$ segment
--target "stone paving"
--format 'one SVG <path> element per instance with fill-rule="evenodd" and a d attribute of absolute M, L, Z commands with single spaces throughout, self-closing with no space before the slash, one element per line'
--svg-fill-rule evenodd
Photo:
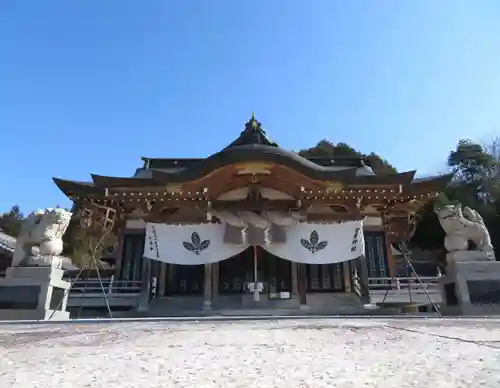
<path fill-rule="evenodd" d="M 56 387 L 60 388 L 95 387 L 188 387 L 192 388 L 213 387 L 305 387 L 433 387 L 437 388 L 484 387 L 500 387 L 500 320 L 488 319 L 345 319 L 309 319 L 262 321 L 210 322 L 131 322 L 12 325 L 0 325 L 0 387 Z"/>

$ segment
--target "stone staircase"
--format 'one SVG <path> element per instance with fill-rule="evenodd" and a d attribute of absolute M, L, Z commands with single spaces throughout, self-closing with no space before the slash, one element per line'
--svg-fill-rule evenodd
<path fill-rule="evenodd" d="M 154 299 L 150 302 L 148 311 L 143 313 L 137 313 L 141 316 L 156 317 L 209 316 L 256 316 L 319 315 L 356 315 L 373 314 L 373 310 L 369 311 L 365 309 L 356 295 L 352 293 L 337 293 L 333 294 L 307 294 L 308 306 L 299 306 L 299 297 L 283 300 L 269 300 L 266 295 L 261 295 L 261 300 L 257 302 L 253 301 L 252 294 L 219 296 L 214 300 L 211 310 L 203 307 L 203 297 L 199 296 L 189 297 L 163 297 Z"/>
<path fill-rule="evenodd" d="M 349 292 L 344 293 L 327 293 L 307 294 L 307 304 L 312 311 L 327 311 L 333 314 L 347 315 L 354 314 L 362 314 L 366 312 L 359 298 L 356 294 Z"/>

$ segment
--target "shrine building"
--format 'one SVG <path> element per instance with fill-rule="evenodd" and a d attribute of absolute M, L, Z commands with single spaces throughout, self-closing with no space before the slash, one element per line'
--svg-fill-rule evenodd
<path fill-rule="evenodd" d="M 395 266 L 390 243 L 406 242 L 414 227 L 414 214 L 425 202 L 439 194 L 451 179 L 451 175 L 415 180 L 415 171 L 377 176 L 362 157 L 305 158 L 281 148 L 267 137 L 260 123 L 252 116 L 238 138 L 222 150 L 206 158 L 143 158 L 143 164 L 132 177 L 118 177 L 91 175 L 92 182 L 79 182 L 54 178 L 56 185 L 87 214 L 111 214 L 119 237 L 115 280 L 141 280 L 144 287 L 140 309 L 169 312 L 178 309 L 268 308 L 272 309 L 308 307 L 331 311 L 350 311 L 369 302 L 367 278 L 394 276 Z"/>

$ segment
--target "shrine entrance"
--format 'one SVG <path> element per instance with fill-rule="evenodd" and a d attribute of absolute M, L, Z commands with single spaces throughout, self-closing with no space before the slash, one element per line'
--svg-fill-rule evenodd
<path fill-rule="evenodd" d="M 255 252 L 257 255 L 257 281 L 263 283 L 264 287 L 264 293 L 268 293 L 270 298 L 277 297 L 274 295 L 284 292 L 292 293 L 292 279 L 291 262 L 271 254 L 264 249 L 258 246 L 251 246 L 241 253 L 219 263 L 218 288 L 219 294 L 223 295 L 247 293 L 246 285 L 254 281 L 255 274 L 254 259 Z"/>
<path fill-rule="evenodd" d="M 165 279 L 165 296 L 173 296 L 177 295 L 182 296 L 188 296 L 203 295 L 204 285 L 204 265 L 185 265 L 169 264 Z"/>

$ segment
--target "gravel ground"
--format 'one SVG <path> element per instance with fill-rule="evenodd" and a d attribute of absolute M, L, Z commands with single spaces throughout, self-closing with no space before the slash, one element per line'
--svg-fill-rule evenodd
<path fill-rule="evenodd" d="M 213 387 L 281 387 L 285 388 L 304 387 L 418 387 L 500 387 L 500 320 L 366 319 L 340 319 L 220 322 L 134 322 L 74 324 L 0 325 L 0 387 L 56 387 L 60 388 L 95 387 L 188 387 L 192 388 Z"/>

